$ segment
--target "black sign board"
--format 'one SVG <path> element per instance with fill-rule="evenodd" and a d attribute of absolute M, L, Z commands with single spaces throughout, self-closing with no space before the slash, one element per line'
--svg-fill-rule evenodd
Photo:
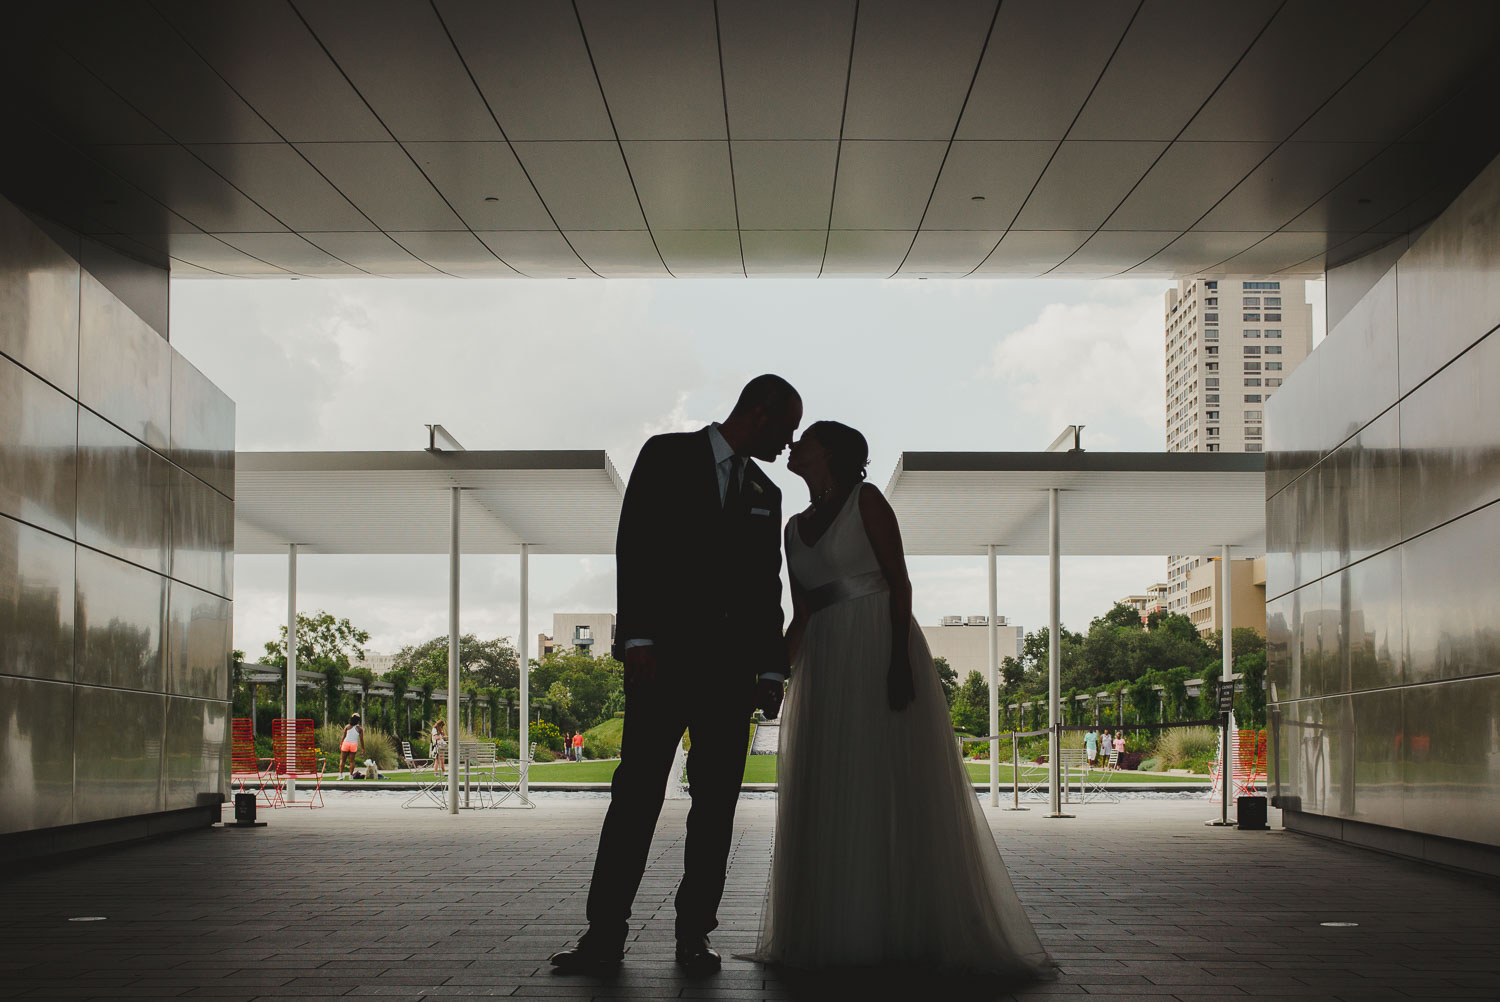
<path fill-rule="evenodd" d="M 1221 684 L 1218 693 L 1218 709 L 1220 713 L 1228 713 L 1232 711 L 1235 692 L 1234 689 L 1234 683 L 1232 680 Z"/>

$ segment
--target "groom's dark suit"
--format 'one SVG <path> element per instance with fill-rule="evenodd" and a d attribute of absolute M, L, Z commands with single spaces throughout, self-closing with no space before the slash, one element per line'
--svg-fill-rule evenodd
<path fill-rule="evenodd" d="M 603 948 L 616 949 L 626 938 L 631 905 L 640 884 L 675 750 L 685 726 L 691 735 L 688 769 L 692 806 L 688 818 L 684 873 L 676 898 L 678 939 L 701 937 L 717 927 L 716 911 L 722 894 L 757 679 L 761 672 L 786 672 L 781 603 L 780 492 L 751 461 L 744 460 L 742 484 L 730 483 L 721 502 L 719 472 L 709 428 L 695 433 L 659 435 L 649 440 L 639 455 L 625 495 L 617 539 L 617 658 L 631 640 L 652 642 L 658 666 L 655 681 L 627 681 L 625 724 L 620 763 L 612 781 L 612 800 L 600 838 L 588 904 L 590 939 Z"/>

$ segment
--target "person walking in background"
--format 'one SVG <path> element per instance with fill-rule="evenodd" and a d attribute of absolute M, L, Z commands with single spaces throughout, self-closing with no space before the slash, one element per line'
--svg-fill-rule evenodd
<path fill-rule="evenodd" d="M 1096 762 L 1099 745 L 1099 735 L 1096 730 L 1091 729 L 1085 732 L 1084 739 L 1084 747 L 1088 764 L 1092 766 Z"/>
<path fill-rule="evenodd" d="M 1120 755 L 1124 754 L 1126 747 L 1126 741 L 1123 730 L 1117 731 L 1113 743 L 1113 750 Z"/>
<path fill-rule="evenodd" d="M 439 719 L 434 724 L 432 729 L 431 750 L 435 771 L 441 773 L 445 770 L 448 745 L 445 720 Z"/>
<path fill-rule="evenodd" d="M 356 713 L 349 718 L 340 746 L 339 780 L 345 776 L 346 763 L 351 778 L 353 778 L 353 767 L 359 760 L 358 756 L 364 753 L 364 740 L 360 715 Z"/>
<path fill-rule="evenodd" d="M 573 747 L 574 761 L 579 762 L 583 762 L 584 734 L 580 731 L 573 736 Z"/>

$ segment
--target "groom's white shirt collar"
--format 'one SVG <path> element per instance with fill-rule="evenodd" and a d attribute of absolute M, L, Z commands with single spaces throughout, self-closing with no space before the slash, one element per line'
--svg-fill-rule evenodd
<path fill-rule="evenodd" d="M 734 450 L 724 437 L 720 425 L 716 422 L 708 425 L 708 434 L 712 447 L 716 464 L 721 464 L 734 457 Z"/>

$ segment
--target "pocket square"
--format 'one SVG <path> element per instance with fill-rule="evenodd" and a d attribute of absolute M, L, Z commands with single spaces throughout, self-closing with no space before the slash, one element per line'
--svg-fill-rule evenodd
<path fill-rule="evenodd" d="M 753 515 L 768 516 L 771 514 L 770 510 L 761 508 L 751 508 L 749 512 Z"/>

